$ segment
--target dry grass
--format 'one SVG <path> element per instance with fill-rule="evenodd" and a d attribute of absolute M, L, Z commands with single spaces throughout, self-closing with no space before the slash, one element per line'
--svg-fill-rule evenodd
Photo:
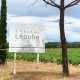
<path fill-rule="evenodd" d="M 60 65 L 58 65 L 54 63 L 41 63 L 39 64 L 40 66 L 38 73 L 36 70 L 36 62 L 21 61 L 17 61 L 17 65 L 16 69 L 17 67 L 17 72 L 16 76 L 13 76 L 13 61 L 8 61 L 7 66 L 3 67 L 5 66 L 0 66 L 0 80 L 80 80 L 80 64 L 79 66 L 75 66 L 69 65 L 70 75 L 69 77 L 63 77 L 62 72 L 62 66 Z"/>

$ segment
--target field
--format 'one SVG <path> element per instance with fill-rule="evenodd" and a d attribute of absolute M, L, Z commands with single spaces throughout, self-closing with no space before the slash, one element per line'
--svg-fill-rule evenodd
<path fill-rule="evenodd" d="M 40 61 L 42 62 L 46 62 L 44 63 L 50 62 L 54 63 L 61 64 L 62 59 L 61 54 L 62 56 L 61 52 L 61 48 L 55 48 L 53 49 L 46 49 L 45 53 L 44 54 L 40 54 Z M 68 55 L 69 63 L 75 65 L 76 65 L 80 64 L 80 48 L 68 48 Z M 32 53 L 30 54 L 29 52 L 28 54 L 24 53 L 17 53 L 17 60 L 22 60 L 26 61 L 24 60 L 31 61 L 36 61 L 36 54 Z M 7 56 L 8 59 L 13 59 L 13 53 L 8 53 Z"/>
<path fill-rule="evenodd" d="M 55 63 L 53 63 L 47 62 L 49 63 L 40 62 L 39 70 L 37 73 L 36 68 L 36 62 L 27 61 L 23 61 L 21 60 L 17 61 L 17 67 L 16 68 L 17 72 L 15 76 L 13 74 L 13 61 L 9 60 L 11 61 L 8 61 L 7 66 L 3 67 L 5 66 L 0 66 L 0 80 L 80 80 L 80 65 L 77 66 L 73 65 L 70 64 L 69 66 L 70 76 L 68 77 L 63 77 L 62 70 L 62 65 L 59 64 L 59 65 Z"/>
<path fill-rule="evenodd" d="M 17 53 L 17 62 L 16 60 L 17 67 L 16 65 L 17 73 L 15 77 L 13 74 L 13 53 L 7 53 L 7 60 L 8 58 L 7 66 L 0 66 L 0 80 L 80 80 L 80 75 L 79 77 L 80 73 L 80 49 L 78 48 L 69 48 L 68 50 L 68 54 L 69 64 L 70 62 L 69 66 L 70 76 L 68 77 L 63 77 L 62 71 L 61 58 L 61 49 L 59 48 L 55 48 L 53 49 L 46 49 L 46 50 L 45 54 L 40 54 L 40 59 L 39 70 L 37 73 L 36 68 L 36 54 L 30 53 L 32 54 L 27 53 L 29 54 L 23 53 Z"/>

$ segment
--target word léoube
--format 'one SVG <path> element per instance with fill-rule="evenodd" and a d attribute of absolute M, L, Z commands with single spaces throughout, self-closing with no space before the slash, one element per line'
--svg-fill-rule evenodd
<path fill-rule="evenodd" d="M 39 38 L 38 33 L 31 32 L 31 33 L 24 32 L 20 31 L 21 32 L 16 32 L 15 37 L 17 39 L 32 39 L 39 40 Z"/>

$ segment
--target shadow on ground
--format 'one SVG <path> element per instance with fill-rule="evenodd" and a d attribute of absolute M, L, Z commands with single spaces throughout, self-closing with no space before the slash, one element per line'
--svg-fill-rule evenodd
<path fill-rule="evenodd" d="M 17 75 L 11 78 L 5 79 L 8 80 L 64 80 L 62 79 L 67 80 L 65 79 L 69 80 L 72 80 L 78 78 L 79 75 L 72 74 L 68 77 L 63 77 L 62 73 L 50 72 L 19 72 L 16 74 Z M 11 75 L 13 75 L 12 72 Z"/>

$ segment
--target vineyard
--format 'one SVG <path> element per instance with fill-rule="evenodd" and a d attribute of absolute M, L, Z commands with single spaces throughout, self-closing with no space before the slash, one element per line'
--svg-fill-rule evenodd
<path fill-rule="evenodd" d="M 52 49 L 46 49 L 44 54 L 41 53 L 40 56 L 40 61 L 42 62 L 46 62 L 44 63 L 50 62 L 54 63 L 61 64 L 62 60 L 61 53 L 61 48 L 52 48 L 54 49 L 50 48 Z M 68 59 L 70 64 L 76 65 L 80 64 L 80 48 L 68 48 Z M 31 61 L 36 61 L 36 54 L 32 53 L 17 53 L 17 60 L 23 60 L 26 61 L 24 60 Z M 10 60 L 8 59 L 13 59 L 14 56 L 13 55 L 15 54 L 7 52 L 7 59 Z"/>
<path fill-rule="evenodd" d="M 13 61 L 14 53 L 9 53 L 7 50 L 7 66 L 0 66 L 0 80 L 27 80 L 25 79 L 30 80 L 64 80 L 62 79 L 67 80 L 80 80 L 79 73 L 80 75 L 80 48 L 68 48 L 68 54 L 69 66 L 70 76 L 68 77 L 63 77 L 62 73 L 62 69 L 61 60 L 62 62 L 61 58 L 62 60 L 61 55 L 61 48 L 55 48 L 51 49 L 53 48 L 49 49 L 51 48 L 47 49 L 46 50 L 44 54 L 41 53 L 40 56 L 40 61 L 39 72 L 36 72 L 36 59 L 37 55 L 33 53 L 17 53 L 17 57 L 16 64 L 17 64 L 16 68 L 17 72 L 16 76 L 13 75 Z M 22 66 L 23 65 L 25 66 Z"/>

